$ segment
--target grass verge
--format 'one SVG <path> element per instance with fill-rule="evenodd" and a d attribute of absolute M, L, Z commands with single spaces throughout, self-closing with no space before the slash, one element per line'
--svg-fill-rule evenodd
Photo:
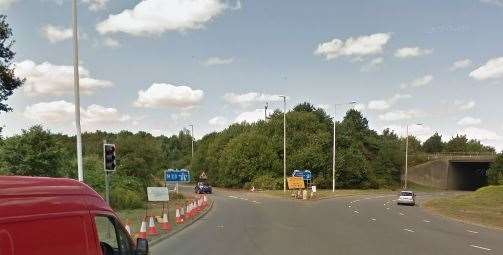
<path fill-rule="evenodd" d="M 315 199 L 322 199 L 340 197 L 356 196 L 365 195 L 378 195 L 387 194 L 393 191 L 386 189 L 370 189 L 366 190 L 358 189 L 336 189 L 334 193 L 332 190 L 322 190 L 318 189 L 314 198 Z M 263 191 L 263 194 L 284 198 L 292 198 L 292 194 L 297 191 L 288 190 L 287 192 L 283 192 L 283 190 L 270 190 L 268 191 Z"/>
<path fill-rule="evenodd" d="M 469 194 L 460 195 L 453 197 L 447 197 L 439 198 L 428 201 L 424 204 L 425 208 L 439 214 L 454 218 L 463 221 L 503 229 L 503 185 L 498 186 L 489 186 L 481 188 L 474 192 Z"/>

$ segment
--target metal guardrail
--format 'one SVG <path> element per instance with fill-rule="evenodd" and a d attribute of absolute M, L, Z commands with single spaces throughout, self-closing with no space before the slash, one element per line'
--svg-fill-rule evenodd
<path fill-rule="evenodd" d="M 419 157 L 425 157 L 429 160 L 440 159 L 493 159 L 496 157 L 497 153 L 493 152 L 454 152 L 450 153 L 440 153 L 432 154 L 422 153 L 409 155 L 412 157 L 416 156 Z"/>

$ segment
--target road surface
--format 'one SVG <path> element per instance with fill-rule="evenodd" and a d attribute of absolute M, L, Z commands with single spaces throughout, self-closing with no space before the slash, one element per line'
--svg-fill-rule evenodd
<path fill-rule="evenodd" d="M 490 229 L 462 223 L 426 213 L 419 207 L 397 206 L 394 201 L 394 195 L 329 199 L 317 201 L 292 201 L 248 193 L 223 191 L 219 191 L 211 197 L 215 202 L 213 209 L 199 221 L 172 237 L 151 247 L 152 254 L 175 254 L 179 255 L 208 254 L 220 255 L 225 254 L 248 254 L 252 255 L 265 254 L 430 254 L 456 255 L 491 254 L 503 254 L 503 231 Z M 418 196 L 420 202 L 428 195 Z"/>

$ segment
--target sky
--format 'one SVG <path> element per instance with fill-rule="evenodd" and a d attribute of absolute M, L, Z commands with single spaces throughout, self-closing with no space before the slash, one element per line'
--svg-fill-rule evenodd
<path fill-rule="evenodd" d="M 503 93 L 503 0 L 342 1 L 258 0 L 78 0 L 79 22 L 81 115 L 83 131 L 103 130 L 115 132 L 119 130 L 146 131 L 156 135 L 173 135 L 192 124 L 197 138 L 236 122 L 253 122 L 264 118 L 264 105 L 268 103 L 270 112 L 283 107 L 281 95 L 286 96 L 288 109 L 303 101 L 325 109 L 339 121 L 350 107 L 360 110 L 369 121 L 369 126 L 378 131 L 389 128 L 403 136 L 408 124 L 410 133 L 424 141 L 436 131 L 446 140 L 457 134 L 465 134 L 503 151 L 503 109 L 500 105 Z M 0 123 L 3 127 L 2 136 L 12 136 L 35 124 L 40 124 L 54 132 L 75 134 L 72 53 L 71 0 L 0 0 L 0 13 L 6 14 L 14 33 L 16 58 L 14 65 L 16 75 L 26 79 L 26 83 L 7 101 L 14 111 L 0 114 Z M 356 100 L 354 105 L 344 104 Z"/>

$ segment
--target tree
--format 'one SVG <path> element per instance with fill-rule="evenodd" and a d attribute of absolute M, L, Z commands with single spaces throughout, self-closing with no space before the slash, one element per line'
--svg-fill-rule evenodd
<path fill-rule="evenodd" d="M 454 137 L 446 143 L 445 150 L 447 152 L 464 152 L 466 151 L 466 147 L 468 140 L 466 137 L 466 135 L 456 135 L 456 137 Z"/>
<path fill-rule="evenodd" d="M 70 162 L 68 153 L 64 151 L 56 139 L 50 132 L 45 130 L 40 126 L 34 126 L 27 130 L 23 130 L 22 134 L 6 139 L 3 145 L 0 149 L 0 162 L 2 162 L 1 168 L 5 172 L 16 175 L 43 176 L 67 176 L 72 166 Z"/>
<path fill-rule="evenodd" d="M 442 151 L 444 147 L 444 143 L 442 141 L 442 136 L 440 135 L 437 132 L 434 134 L 429 138 L 425 141 L 422 147 L 423 151 L 429 153 L 438 153 Z"/>
<path fill-rule="evenodd" d="M 487 172 L 488 179 L 488 183 L 492 185 L 503 185 L 503 153 L 500 153 L 496 158 L 494 162 L 491 165 Z"/>
<path fill-rule="evenodd" d="M 5 102 L 13 93 L 15 89 L 19 87 L 23 84 L 24 81 L 14 76 L 14 69 L 12 66 L 12 61 L 15 55 L 15 54 L 11 49 L 15 41 L 11 38 L 12 36 L 12 31 L 7 22 L 5 15 L 0 15 L 0 112 L 5 112 L 13 110 Z"/>

